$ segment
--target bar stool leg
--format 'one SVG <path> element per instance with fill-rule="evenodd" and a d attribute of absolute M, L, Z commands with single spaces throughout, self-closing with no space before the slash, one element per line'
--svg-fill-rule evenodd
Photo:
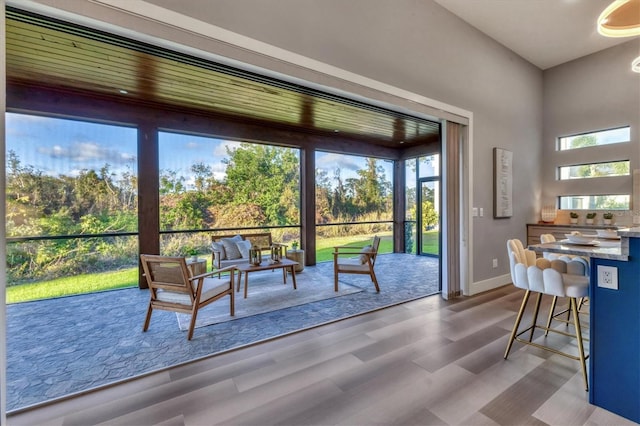
<path fill-rule="evenodd" d="M 558 296 L 553 296 L 551 307 L 549 313 L 548 319 L 546 325 L 545 336 L 548 336 L 548 330 L 551 326 L 551 323 L 554 316 L 554 313 L 557 301 Z"/>
<path fill-rule="evenodd" d="M 579 317 L 576 298 L 570 298 L 571 307 L 574 319 L 574 324 L 578 346 L 579 354 L 582 370 L 584 383 L 586 392 L 589 388 L 588 383 L 586 366 L 584 350 Z"/>
<path fill-rule="evenodd" d="M 532 342 L 533 337 L 537 322 L 537 319 L 538 315 L 542 297 L 542 293 L 538 293 L 537 295 L 536 304 L 534 310 L 532 323 L 529 338 L 529 342 Z"/>
<path fill-rule="evenodd" d="M 507 359 L 509 353 L 516 336 L 520 323 L 530 295 L 530 290 L 526 290 L 523 298 L 522 303 L 517 315 L 515 323 L 508 342 L 506 350 L 505 349 L 504 359 Z"/>

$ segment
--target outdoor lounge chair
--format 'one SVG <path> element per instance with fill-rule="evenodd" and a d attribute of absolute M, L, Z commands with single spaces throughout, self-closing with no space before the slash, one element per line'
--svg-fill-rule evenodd
<path fill-rule="evenodd" d="M 338 277 L 340 273 L 347 274 L 364 274 L 369 275 L 378 293 L 380 290 L 374 269 L 377 254 L 380 242 L 380 237 L 375 236 L 371 245 L 362 247 L 346 246 L 340 246 L 334 247 L 333 257 L 334 259 L 334 288 L 337 293 L 338 289 Z"/>
<path fill-rule="evenodd" d="M 147 332 L 153 309 L 159 309 L 191 314 L 191 319 L 188 331 L 187 339 L 191 340 L 194 331 L 197 314 L 199 309 L 227 295 L 230 297 L 230 315 L 234 317 L 234 285 L 235 267 L 231 266 L 211 272 L 194 276 L 193 277 L 184 257 L 171 257 L 141 254 L 141 259 L 144 272 L 150 291 L 150 299 L 143 330 Z M 212 276 L 229 270 L 229 274 L 218 278 Z"/>

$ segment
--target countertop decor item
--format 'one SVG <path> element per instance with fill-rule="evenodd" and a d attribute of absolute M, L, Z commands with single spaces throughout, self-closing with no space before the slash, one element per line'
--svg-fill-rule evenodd
<path fill-rule="evenodd" d="M 554 223 L 555 220 L 557 216 L 557 210 L 555 206 L 551 205 L 547 205 L 542 208 L 541 216 L 541 220 L 546 223 Z"/>
<path fill-rule="evenodd" d="M 579 223 L 578 222 L 578 218 L 579 216 L 577 212 L 572 212 L 574 211 L 570 212 L 570 223 L 575 224 Z"/>

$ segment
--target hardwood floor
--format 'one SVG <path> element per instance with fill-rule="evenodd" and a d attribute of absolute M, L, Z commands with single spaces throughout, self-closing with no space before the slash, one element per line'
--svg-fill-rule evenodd
<path fill-rule="evenodd" d="M 10 425 L 82 425 L 99 424 L 122 425 L 374 425 L 517 425 L 521 424 L 584 425 L 618 425 L 634 423 L 589 404 L 577 362 L 545 351 L 515 343 L 508 360 L 503 360 L 503 353 L 523 292 L 508 286 L 480 295 L 448 302 L 434 296 L 338 322 L 166 370 L 21 412 L 9 413 L 8 420 Z M 571 348 L 572 343 L 563 336 L 549 336 L 555 343 Z"/>

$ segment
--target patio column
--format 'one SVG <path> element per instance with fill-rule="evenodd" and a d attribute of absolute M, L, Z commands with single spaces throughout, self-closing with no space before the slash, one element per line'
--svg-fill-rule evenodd
<path fill-rule="evenodd" d="M 139 254 L 160 254 L 160 243 L 159 232 L 160 228 L 159 211 L 159 166 L 158 133 L 156 125 L 148 122 L 140 122 L 138 129 L 138 220 L 139 242 Z M 143 270 L 139 260 L 139 288 L 144 289 L 148 288 L 146 280 L 143 276 Z"/>
<path fill-rule="evenodd" d="M 301 248 L 305 250 L 305 265 L 316 265 L 315 216 L 315 148 L 305 148 L 301 150 L 301 192 L 300 196 L 301 218 Z"/>

